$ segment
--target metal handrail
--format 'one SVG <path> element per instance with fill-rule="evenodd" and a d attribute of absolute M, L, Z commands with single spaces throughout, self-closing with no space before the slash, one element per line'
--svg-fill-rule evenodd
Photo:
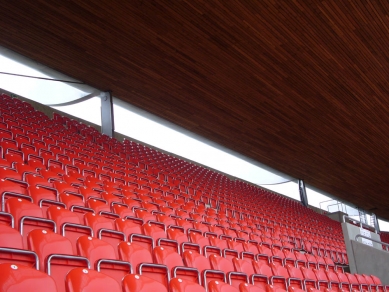
<path fill-rule="evenodd" d="M 346 218 L 352 221 L 359 223 L 360 227 L 360 228 L 364 227 L 368 228 L 373 229 L 373 232 L 376 232 L 375 227 L 371 226 L 360 221 L 349 216 L 345 215 L 343 215 L 343 223 L 346 223 Z"/>
<path fill-rule="evenodd" d="M 324 210 L 321 205 L 323 203 L 329 202 L 332 201 L 337 201 L 333 199 L 329 200 L 327 200 L 325 201 L 319 202 L 319 208 L 323 210 Z M 328 211 L 328 208 L 327 209 Z"/>
<path fill-rule="evenodd" d="M 327 205 L 327 210 L 329 213 L 329 208 L 330 206 L 334 206 L 337 205 L 337 206 L 341 205 L 342 203 L 337 201 L 335 204 L 333 204 Z M 339 208 L 338 206 L 338 212 L 339 210 L 340 212 Z M 343 212 L 343 208 L 341 211 Z"/>
<path fill-rule="evenodd" d="M 358 241 L 358 238 L 364 238 L 371 241 L 375 242 L 382 245 L 387 246 L 387 251 L 389 247 L 389 244 L 378 240 L 373 239 L 369 237 L 359 234 L 358 233 L 355 237 L 355 241 Z"/>

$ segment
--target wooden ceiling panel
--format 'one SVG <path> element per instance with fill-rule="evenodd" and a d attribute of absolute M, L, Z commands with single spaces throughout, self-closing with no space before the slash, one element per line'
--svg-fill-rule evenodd
<path fill-rule="evenodd" d="M 389 4 L 385 1 L 318 1 L 314 0 L 278 1 L 195 0 L 113 1 L 41 1 L 3 1 L 0 5 L 0 44 L 19 53 L 102 90 L 111 89 L 116 96 L 198 134 L 297 178 L 303 178 L 309 184 L 389 219 L 389 197 L 387 193 L 387 170 L 389 163 L 389 146 L 387 140 L 389 129 L 389 91 L 388 87 L 389 65 Z"/>

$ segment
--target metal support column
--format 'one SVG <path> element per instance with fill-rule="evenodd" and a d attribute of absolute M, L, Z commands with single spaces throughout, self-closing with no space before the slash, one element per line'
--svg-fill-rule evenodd
<path fill-rule="evenodd" d="M 105 91 L 107 92 L 102 92 L 100 93 L 101 103 L 101 126 L 102 124 L 101 131 L 102 133 L 109 136 L 109 137 L 113 137 L 114 131 L 114 123 L 113 108 L 112 95 L 110 91 Z"/>
<path fill-rule="evenodd" d="M 373 212 L 372 215 L 371 214 L 373 220 L 375 229 L 377 234 L 381 233 L 380 232 L 380 229 L 378 219 L 377 217 Z"/>
<path fill-rule="evenodd" d="M 301 201 L 304 206 L 308 207 L 308 201 L 306 191 L 305 184 L 303 180 L 299 179 L 298 182 L 300 197 Z"/>

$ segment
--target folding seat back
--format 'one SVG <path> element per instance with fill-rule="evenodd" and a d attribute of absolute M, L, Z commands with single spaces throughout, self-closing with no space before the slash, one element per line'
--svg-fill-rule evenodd
<path fill-rule="evenodd" d="M 224 230 L 224 234 L 229 237 L 232 238 L 233 238 L 237 237 L 236 230 L 236 229 L 229 228 L 225 228 Z"/>
<path fill-rule="evenodd" d="M 291 265 L 287 265 L 286 267 L 290 276 L 290 277 L 300 279 L 304 279 L 304 275 L 302 274 L 301 270 Z"/>
<path fill-rule="evenodd" d="M 68 209 L 72 210 L 76 207 L 85 207 L 85 204 L 83 200 L 83 197 L 75 194 L 73 193 L 60 193 L 59 196 L 59 201 L 65 204 L 67 208 Z"/>
<path fill-rule="evenodd" d="M 149 202 L 142 202 L 142 208 L 146 209 L 148 212 L 159 211 L 158 208 L 158 206 L 153 203 Z M 149 199 L 152 201 L 152 198 Z"/>
<path fill-rule="evenodd" d="M 117 292 L 121 292 L 121 285 L 114 279 L 102 273 L 93 270 L 82 268 L 75 268 L 69 272 L 66 276 L 65 281 L 66 291 L 69 292 L 108 291 Z"/>
<path fill-rule="evenodd" d="M 122 286 L 123 292 L 138 292 L 149 291 L 168 292 L 168 287 L 163 284 L 162 283 L 155 280 L 146 276 L 137 274 L 131 274 L 124 277 L 122 282 Z"/>
<path fill-rule="evenodd" d="M 363 292 L 367 292 L 371 290 L 371 287 L 369 283 L 366 278 L 362 275 L 358 274 L 354 274 L 354 275 L 356 278 L 361 288 L 361 291 Z"/>
<path fill-rule="evenodd" d="M 359 282 L 355 275 L 354 274 L 346 273 L 345 274 L 351 286 L 351 289 L 359 291 L 361 291 L 361 287 Z"/>
<path fill-rule="evenodd" d="M 238 272 L 241 272 L 246 274 L 249 276 L 250 276 L 256 273 L 255 272 L 252 262 L 252 260 L 248 259 L 243 259 L 233 258 L 232 261 L 234 266 L 234 270 Z"/>
<path fill-rule="evenodd" d="M 169 284 L 170 292 L 205 292 L 206 290 L 198 283 L 186 280 L 180 277 L 175 278 L 171 279 Z"/>
<path fill-rule="evenodd" d="M 16 179 L 11 178 L 3 176 L 0 173 L 0 183 L 1 181 L 0 188 L 0 194 L 3 201 L 3 197 L 6 196 L 6 193 L 11 193 L 25 195 L 26 193 L 26 184 L 23 182 Z M 12 172 L 17 174 L 14 170 Z M 2 169 L 1 167 L 0 170 Z"/>
<path fill-rule="evenodd" d="M 262 245 L 258 247 L 259 252 L 256 256 L 256 260 L 261 262 L 264 263 L 269 264 L 271 260 L 272 254 L 271 249 L 264 245 Z"/>
<path fill-rule="evenodd" d="M 199 271 L 195 268 L 185 267 L 181 256 L 175 251 L 166 248 L 161 246 L 154 247 L 154 255 L 155 263 L 167 266 L 169 270 L 174 277 L 180 277 L 180 278 L 194 282 L 199 282 L 200 278 Z"/>
<path fill-rule="evenodd" d="M 182 257 L 176 252 L 170 249 L 165 248 L 161 246 L 158 246 L 154 248 L 154 253 L 153 251 L 155 262 L 155 263 L 160 264 L 166 265 L 169 269 L 171 271 L 176 267 L 180 267 L 184 266 L 182 259 Z"/>
<path fill-rule="evenodd" d="M 233 258 L 232 261 L 234 265 L 235 271 L 243 273 L 247 275 L 250 279 L 249 283 L 254 283 L 257 285 L 253 287 L 247 287 L 249 286 L 242 287 L 242 284 L 238 285 L 240 290 L 249 291 L 254 291 L 260 289 L 265 290 L 266 286 L 269 282 L 269 278 L 273 275 L 271 270 L 269 266 L 267 266 L 269 270 L 267 274 L 259 273 L 256 272 L 254 268 L 254 263 L 260 271 L 260 268 L 258 262 L 248 259 L 243 259 Z M 253 288 L 256 287 L 255 289 Z"/>
<path fill-rule="evenodd" d="M 143 234 L 142 231 L 142 227 L 143 221 L 137 218 L 129 218 L 125 219 L 121 218 L 118 218 L 115 220 L 116 230 L 123 232 L 128 239 L 131 234 Z"/>
<path fill-rule="evenodd" d="M 184 218 L 176 218 L 176 225 L 183 228 L 187 231 L 188 231 L 188 230 L 193 228 L 193 222 L 188 219 L 188 220 Z"/>
<path fill-rule="evenodd" d="M 161 214 L 157 214 L 156 217 L 158 221 L 158 222 L 162 223 L 167 227 L 171 226 L 172 225 L 176 225 L 175 220 L 175 219 L 167 215 Z"/>
<path fill-rule="evenodd" d="M 317 286 L 317 279 L 316 275 L 312 269 L 311 268 L 301 267 L 300 268 L 301 270 L 305 279 L 310 281 L 309 284 L 306 284 L 307 288 L 316 288 Z M 311 282 L 312 280 L 312 284 Z"/>
<path fill-rule="evenodd" d="M 197 221 L 193 223 L 193 228 L 197 230 L 201 231 L 202 235 L 203 234 L 207 232 L 210 232 L 210 224 L 207 223 L 202 221 Z"/>
<path fill-rule="evenodd" d="M 226 221 L 220 220 L 218 225 L 209 225 L 209 231 L 215 234 L 219 237 L 224 234 L 224 229 L 230 226 L 229 225 Z"/>
<path fill-rule="evenodd" d="M 91 187 L 83 186 L 79 188 L 79 193 L 83 196 L 85 201 L 92 197 L 93 198 L 101 198 L 100 192 L 93 188 Z"/>
<path fill-rule="evenodd" d="M 233 263 L 229 260 L 223 257 L 212 254 L 212 255 L 209 256 L 209 258 L 212 269 L 216 270 L 220 270 L 224 272 L 226 274 L 235 270 L 234 267 Z"/>
<path fill-rule="evenodd" d="M 97 215 L 93 213 L 88 213 L 84 215 L 85 225 L 89 226 L 93 229 L 94 233 L 94 237 L 101 239 L 112 245 L 115 251 L 116 257 L 118 257 L 117 246 L 121 241 L 125 241 L 126 237 L 124 233 L 116 230 L 115 226 L 115 222 L 114 220 L 101 215 Z"/>
<path fill-rule="evenodd" d="M 227 240 L 222 239 L 213 236 L 209 237 L 210 246 L 214 246 L 220 248 L 221 250 L 228 249 L 229 249 L 229 247 L 227 241 Z"/>
<path fill-rule="evenodd" d="M 317 264 L 317 268 L 323 271 L 325 271 L 327 269 L 327 265 L 325 259 L 323 257 L 319 256 L 315 256 L 316 258 Z"/>
<path fill-rule="evenodd" d="M 143 234 L 151 237 L 155 240 L 154 241 L 156 245 L 158 241 L 160 238 L 167 238 L 165 225 L 164 224 L 159 222 L 155 222 L 151 221 L 142 225 L 143 233 Z"/>
<path fill-rule="evenodd" d="M 44 272 L 28 267 L 21 265 L 12 264 L 8 263 L 0 263 L 0 283 L 1 291 L 5 292 L 28 291 L 35 292 L 48 291 L 57 292 L 56 282 L 48 275 Z"/>
<path fill-rule="evenodd" d="M 111 207 L 113 213 L 118 215 L 119 217 L 124 219 L 127 217 L 134 217 L 135 215 L 135 214 L 128 206 L 124 204 L 114 203 Z"/>
<path fill-rule="evenodd" d="M 370 285 L 371 289 L 371 292 L 381 292 L 385 291 L 384 287 L 381 283 L 380 279 L 378 277 L 371 275 L 370 276 L 368 275 L 363 274 L 363 275 L 366 280 Z M 388 290 L 388 287 L 386 287 L 386 290 Z"/>
<path fill-rule="evenodd" d="M 63 181 L 54 181 L 53 184 L 53 188 L 55 188 L 58 192 L 59 193 L 68 193 L 66 192 L 73 193 L 78 193 L 78 189 L 71 185 Z"/>
<path fill-rule="evenodd" d="M 183 252 L 183 261 L 187 267 L 196 268 L 201 274 L 201 284 L 205 287 L 207 287 L 207 282 L 208 284 L 211 280 L 216 279 L 223 281 L 226 279 L 225 274 L 223 271 L 218 271 L 212 270 L 212 268 L 209 259 L 202 255 L 197 252 L 191 250 L 187 250 Z"/>
<path fill-rule="evenodd" d="M 227 283 L 215 280 L 213 280 L 208 283 L 208 292 L 239 292 L 239 289 L 228 284 Z"/>
<path fill-rule="evenodd" d="M 88 226 L 82 225 L 80 218 L 77 214 L 68 210 L 58 206 L 52 206 L 47 209 L 47 218 L 52 220 L 56 223 L 57 229 L 57 233 L 67 238 L 71 241 L 74 252 L 77 250 L 76 245 L 77 239 L 81 236 L 85 235 L 92 236 L 93 232 L 92 228 Z"/>
<path fill-rule="evenodd" d="M 179 244 L 180 248 L 179 252 L 182 253 L 182 249 L 181 247 L 183 243 L 188 242 L 188 237 L 186 233 L 185 235 L 184 229 L 181 228 L 171 227 L 167 229 L 166 232 L 168 239 L 175 240 Z"/>
<path fill-rule="evenodd" d="M 347 277 L 344 273 L 339 272 L 335 272 L 338 278 L 341 285 L 342 290 L 347 291 L 352 291 L 351 285 L 348 278 Z"/>
<path fill-rule="evenodd" d="M 27 246 L 27 234 L 32 230 L 38 228 L 47 228 L 54 231 L 56 230 L 56 225 L 52 220 L 46 219 L 40 207 L 24 199 L 18 198 L 8 198 L 5 204 L 5 211 L 11 214 L 14 218 L 15 226 L 20 232 L 23 237 L 24 246 Z"/>
<path fill-rule="evenodd" d="M 255 286 L 251 284 L 245 283 L 241 283 L 239 286 L 239 291 L 242 292 L 266 292 L 266 289 L 265 289 L 261 287 Z"/>
<path fill-rule="evenodd" d="M 316 269 L 317 267 L 317 260 L 315 256 L 311 254 L 306 253 L 305 255 L 307 260 L 306 259 L 307 265 L 308 267 L 312 269 Z"/>
<path fill-rule="evenodd" d="M 28 235 L 28 248 L 37 253 L 39 260 L 39 269 L 45 272 L 53 278 L 57 285 L 58 292 L 64 291 L 63 283 L 65 276 L 72 268 L 79 267 L 89 268 L 89 261 L 85 258 L 76 256 L 73 250 L 71 242 L 66 238 L 49 230 L 43 229 L 34 229 Z"/>
<path fill-rule="evenodd" d="M 144 209 L 136 209 L 135 212 L 136 217 L 143 220 L 144 223 L 148 223 L 150 221 L 156 221 L 156 216 Z"/>
<path fill-rule="evenodd" d="M 57 201 L 57 195 L 55 190 L 53 188 L 52 190 L 38 186 L 34 185 L 36 186 L 29 186 L 27 189 L 27 194 L 31 197 L 33 198 L 34 204 L 35 202 L 38 206 L 42 200 L 45 201 Z"/>
<path fill-rule="evenodd" d="M 290 266 L 287 268 L 283 267 L 282 265 L 278 265 L 274 263 L 271 263 L 271 268 L 274 276 L 271 278 L 271 282 L 275 287 L 279 287 L 280 288 L 285 289 L 289 286 L 292 286 L 301 289 L 303 289 L 302 275 L 298 273 L 298 269 L 292 269 L 294 268 Z"/>
<path fill-rule="evenodd" d="M 357 277 L 359 281 L 361 283 L 366 283 L 371 286 L 373 286 L 377 285 L 374 281 L 372 277 L 368 275 L 364 274 L 360 275 L 357 276 L 359 277 Z M 360 279 L 358 278 L 362 276 L 365 280 L 365 282 L 359 280 Z"/>
<path fill-rule="evenodd" d="M 327 257 L 324 258 L 327 268 L 327 270 L 335 271 L 335 264 L 331 258 Z"/>
<path fill-rule="evenodd" d="M 138 244 L 129 242 L 122 242 L 118 245 L 119 257 L 120 259 L 124 261 L 130 262 L 133 268 L 134 272 L 139 272 L 139 265 L 142 263 L 153 263 L 153 259 L 152 254 L 149 249 L 146 248 Z"/>
<path fill-rule="evenodd" d="M 88 236 L 80 236 L 77 242 L 77 249 L 79 255 L 89 259 L 92 268 L 95 268 L 96 270 L 108 275 L 113 278 L 120 283 L 122 278 L 128 273 L 132 273 L 132 269 L 131 264 L 125 261 L 121 261 L 116 257 L 116 253 L 114 248 L 108 243 L 100 239 L 95 238 Z"/>
<path fill-rule="evenodd" d="M 160 211 L 165 214 L 165 216 L 175 215 L 175 210 L 172 208 L 168 206 L 166 206 L 160 205 Z M 171 224 L 175 225 L 175 220 L 174 223 Z M 166 202 L 165 200 L 166 204 L 169 204 Z"/>
<path fill-rule="evenodd" d="M 330 270 L 326 270 L 325 273 L 329 282 L 330 282 L 331 289 L 338 292 L 342 290 L 341 285 L 340 281 L 339 283 L 339 279 L 336 274 L 336 273 Z"/>
<path fill-rule="evenodd" d="M 188 233 L 188 237 L 190 241 L 191 242 L 197 244 L 203 249 L 205 247 L 210 245 L 209 238 L 205 237 L 199 233 L 197 232 L 193 232 L 193 231 Z"/>
<path fill-rule="evenodd" d="M 382 285 L 382 283 L 380 279 L 376 276 L 374 275 L 369 276 L 371 277 L 376 285 Z"/>
<path fill-rule="evenodd" d="M 305 290 L 292 286 L 289 286 L 287 291 L 290 292 L 305 292 Z M 319 290 L 312 288 L 307 289 L 310 291 L 308 292 L 320 292 Z"/>
<path fill-rule="evenodd" d="M 13 248 L 22 249 L 24 248 L 22 236 L 21 235 L 17 230 L 13 228 L 13 224 L 11 223 L 10 225 L 0 224 L 0 247 L 6 247 Z"/>
<path fill-rule="evenodd" d="M 270 261 L 278 265 L 284 265 L 284 258 L 285 256 L 283 252 L 279 249 L 272 246 L 271 249 L 272 255 L 270 259 L 272 260 Z"/>
<path fill-rule="evenodd" d="M 326 274 L 325 271 L 321 270 L 321 269 L 319 270 L 315 269 L 314 272 L 317 279 L 318 288 L 320 288 L 320 290 L 330 289 L 330 284 Z"/>
<path fill-rule="evenodd" d="M 91 198 L 90 196 L 90 198 L 86 200 L 86 207 L 87 207 L 93 210 L 95 214 L 100 214 L 103 212 L 110 213 L 111 210 L 110 207 L 106 201 L 102 199 L 96 198 Z"/>
<path fill-rule="evenodd" d="M 248 275 L 244 273 L 235 271 L 235 269 L 233 263 L 229 259 L 213 254 L 208 257 L 213 270 L 219 270 L 223 272 L 224 272 L 227 277 L 228 281 L 228 283 L 234 286 L 235 287 L 239 287 L 239 284 L 243 282 L 249 282 Z"/>
<path fill-rule="evenodd" d="M 112 206 L 113 203 L 122 203 L 122 196 L 120 194 L 116 194 L 104 192 L 103 192 L 99 195 L 101 195 L 101 198 L 107 202 L 108 206 Z"/>
<path fill-rule="evenodd" d="M 244 241 L 248 241 L 250 240 L 249 236 L 249 232 L 241 230 L 238 230 L 237 233 L 237 237 L 243 239 Z"/>
<path fill-rule="evenodd" d="M 235 250 L 240 254 L 244 252 L 245 252 L 245 242 L 240 240 L 232 239 L 234 240 L 229 239 L 231 240 L 227 240 L 228 245 L 229 249 Z"/>
<path fill-rule="evenodd" d="M 190 250 L 187 250 L 183 252 L 183 261 L 187 267 L 195 268 L 199 270 L 202 274 L 205 270 L 212 270 L 211 265 L 208 259 L 204 256 L 194 251 Z"/>
<path fill-rule="evenodd" d="M 4 224 L 0 224 L 0 262 L 3 263 L 21 264 L 38 269 L 39 267 L 38 265 L 39 261 L 38 257 L 34 252 L 26 250 L 27 246 L 24 246 L 23 239 L 21 235 L 17 230 L 13 228 L 13 218 L 8 214 L 11 221 L 9 225 Z M 8 217 L 5 212 L 3 217 Z"/>

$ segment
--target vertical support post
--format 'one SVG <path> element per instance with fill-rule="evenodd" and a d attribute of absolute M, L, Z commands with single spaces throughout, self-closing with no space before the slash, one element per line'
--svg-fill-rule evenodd
<path fill-rule="evenodd" d="M 108 137 L 113 137 L 114 129 L 114 124 L 113 107 L 112 96 L 111 91 L 105 91 L 107 92 L 102 92 L 100 93 L 101 103 L 101 122 L 102 120 L 101 127 L 101 132 L 104 134 L 110 136 Z"/>
<path fill-rule="evenodd" d="M 365 224 L 367 224 L 366 214 L 364 210 L 359 208 L 357 208 L 358 210 L 358 214 L 360 219 L 361 225 L 362 227 L 362 223 Z"/>
<path fill-rule="evenodd" d="M 378 220 L 377 216 L 373 213 L 372 213 L 371 217 L 372 216 L 374 221 L 375 233 L 379 234 L 380 233 L 380 229 Z"/>
<path fill-rule="evenodd" d="M 301 201 L 304 206 L 308 207 L 308 201 L 306 191 L 304 180 L 300 179 L 298 181 L 298 184 L 300 196 Z"/>

